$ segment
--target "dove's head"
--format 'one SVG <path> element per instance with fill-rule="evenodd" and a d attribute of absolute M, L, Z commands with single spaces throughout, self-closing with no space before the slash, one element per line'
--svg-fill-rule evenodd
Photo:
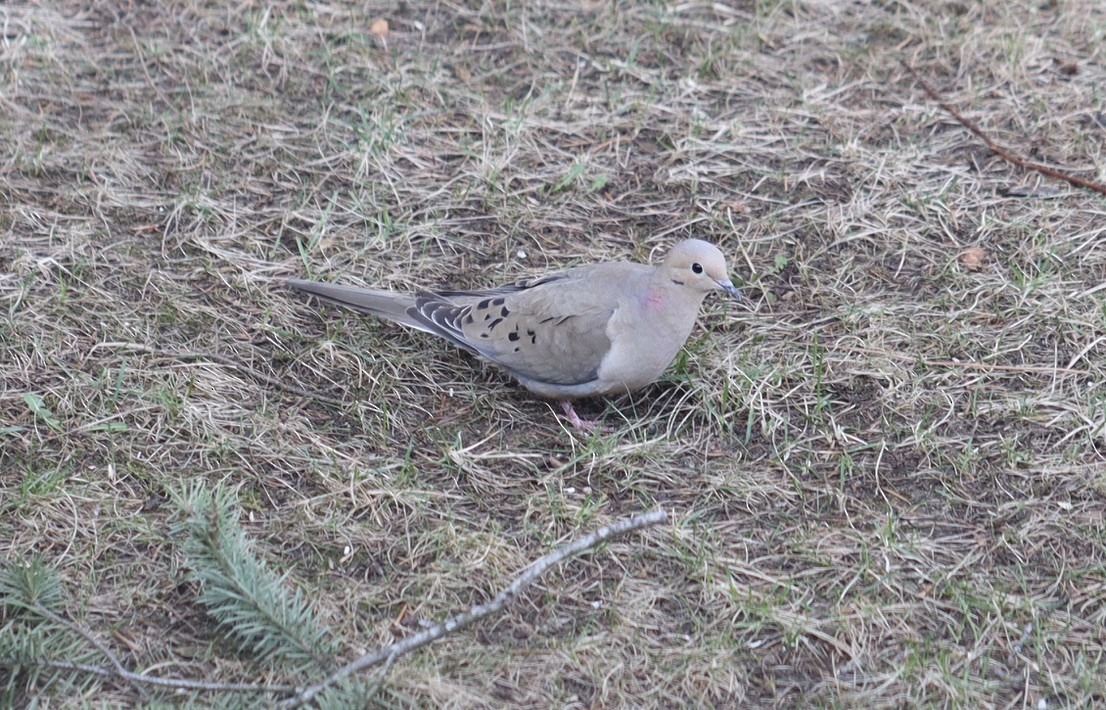
<path fill-rule="evenodd" d="M 740 298 L 739 292 L 728 276 L 725 258 L 720 250 L 708 242 L 696 239 L 689 239 L 678 244 L 669 252 L 662 267 L 669 278 L 678 285 L 703 294 L 715 289 L 722 289 L 736 298 Z"/>

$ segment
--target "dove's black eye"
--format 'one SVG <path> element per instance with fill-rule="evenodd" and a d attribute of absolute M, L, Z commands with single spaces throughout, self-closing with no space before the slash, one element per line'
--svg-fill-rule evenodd
<path fill-rule="evenodd" d="M 701 274 L 703 271 L 703 267 L 698 263 L 694 263 L 690 266 L 694 274 Z"/>

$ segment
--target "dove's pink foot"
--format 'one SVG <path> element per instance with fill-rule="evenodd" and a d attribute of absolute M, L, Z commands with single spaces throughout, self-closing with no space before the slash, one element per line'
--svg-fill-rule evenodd
<path fill-rule="evenodd" d="M 559 403 L 569 423 L 576 429 L 587 431 L 606 431 L 599 421 L 581 419 L 574 409 L 569 400 L 562 400 Z"/>

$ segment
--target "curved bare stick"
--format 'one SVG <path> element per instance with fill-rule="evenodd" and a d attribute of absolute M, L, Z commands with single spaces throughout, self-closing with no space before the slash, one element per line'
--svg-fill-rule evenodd
<path fill-rule="evenodd" d="M 667 511 L 660 509 L 651 512 L 624 519 L 603 527 L 588 535 L 566 544 L 535 561 L 502 591 L 487 603 L 475 606 L 425 630 L 360 657 L 339 669 L 317 683 L 307 687 L 278 705 L 283 708 L 296 707 L 306 702 L 330 685 L 355 673 L 385 661 L 390 662 L 396 658 L 430 643 L 502 609 L 511 604 L 522 590 L 551 568 L 566 559 L 586 550 L 607 539 L 667 520 Z"/>
<path fill-rule="evenodd" d="M 1044 164 L 1029 161 L 1011 152 L 994 141 L 976 124 L 959 113 L 951 104 L 947 103 L 935 89 L 908 63 L 900 57 L 900 62 L 919 84 L 930 98 L 940 106 L 962 125 L 982 140 L 990 150 L 1006 161 L 1020 168 L 1036 172 L 1081 187 L 1106 195 L 1106 185 L 1062 172 Z"/>

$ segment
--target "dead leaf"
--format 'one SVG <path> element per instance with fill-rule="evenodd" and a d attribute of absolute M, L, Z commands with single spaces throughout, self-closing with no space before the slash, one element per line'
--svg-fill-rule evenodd
<path fill-rule="evenodd" d="M 986 251 L 979 247 L 970 247 L 961 253 L 959 258 L 962 266 L 968 271 L 981 271 L 988 255 Z"/>
<path fill-rule="evenodd" d="M 1079 66 L 1076 62 L 1066 61 L 1054 57 L 1053 62 L 1061 73 L 1067 76 L 1075 76 L 1079 71 Z"/>
<path fill-rule="evenodd" d="M 375 19 L 370 26 L 370 33 L 379 37 L 385 37 L 389 32 L 389 23 L 384 19 Z"/>

